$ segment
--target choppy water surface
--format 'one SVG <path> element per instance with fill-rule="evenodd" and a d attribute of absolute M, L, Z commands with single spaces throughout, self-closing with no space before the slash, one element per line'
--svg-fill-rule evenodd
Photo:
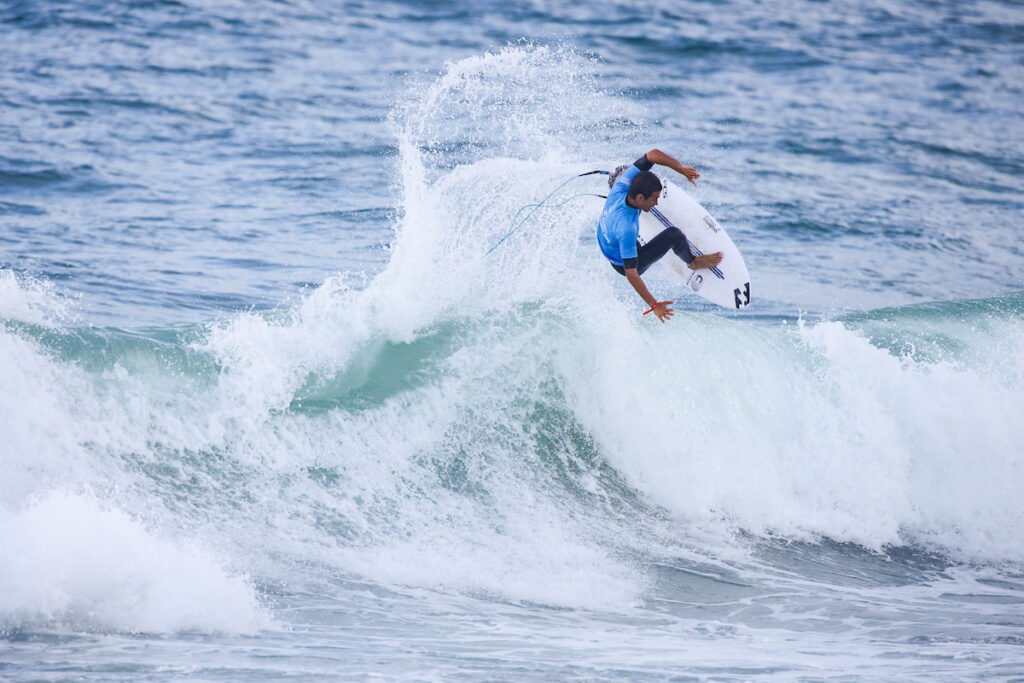
<path fill-rule="evenodd" d="M 2 679 L 238 680 L 379 676 L 386 679 L 1011 680 L 1024 676 L 1024 509 L 1021 505 L 1024 380 L 1024 255 L 1018 243 L 1022 223 L 1024 14 L 1016 3 L 857 3 L 471 3 L 11 2 L 0 8 L 0 671 Z M 593 235 L 601 177 L 578 178 L 489 255 L 518 212 L 577 173 L 629 161 L 657 146 L 702 171 L 695 194 L 727 227 L 748 261 L 756 302 L 743 313 L 709 309 L 656 267 L 647 282 L 680 310 L 667 326 L 640 316 L 640 301 L 600 257 Z"/>

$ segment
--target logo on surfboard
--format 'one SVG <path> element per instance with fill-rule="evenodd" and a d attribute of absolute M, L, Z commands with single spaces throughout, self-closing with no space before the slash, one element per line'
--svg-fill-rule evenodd
<path fill-rule="evenodd" d="M 747 305 L 750 303 L 750 282 L 744 283 L 743 289 L 737 288 L 734 290 L 735 306 L 738 309 Z M 745 298 L 741 301 L 741 294 Z"/>

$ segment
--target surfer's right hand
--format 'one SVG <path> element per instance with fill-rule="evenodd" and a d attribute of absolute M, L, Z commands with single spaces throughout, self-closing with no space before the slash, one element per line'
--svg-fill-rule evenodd
<path fill-rule="evenodd" d="M 675 311 L 669 306 L 675 301 L 662 301 L 657 303 L 653 309 L 651 309 L 658 319 L 663 323 L 672 317 Z"/>

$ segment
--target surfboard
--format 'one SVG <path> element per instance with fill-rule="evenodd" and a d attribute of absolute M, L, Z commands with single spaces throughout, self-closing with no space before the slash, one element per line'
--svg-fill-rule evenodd
<path fill-rule="evenodd" d="M 648 212 L 641 212 L 639 220 L 639 240 L 643 245 L 668 227 L 677 227 L 683 232 L 694 255 L 721 251 L 724 259 L 714 268 L 691 271 L 686 263 L 671 251 L 660 260 L 681 277 L 689 289 L 705 299 L 723 307 L 738 309 L 745 308 L 751 302 L 749 273 L 740 253 L 725 230 L 708 211 L 683 190 L 662 178 L 663 187 L 658 205 Z"/>

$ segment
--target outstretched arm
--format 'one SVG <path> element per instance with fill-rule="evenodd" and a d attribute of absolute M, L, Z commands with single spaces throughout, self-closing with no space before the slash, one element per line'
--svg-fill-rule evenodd
<path fill-rule="evenodd" d="M 666 166 L 685 176 L 692 184 L 696 185 L 696 180 L 701 175 L 692 167 L 682 165 L 679 161 L 665 153 L 657 149 L 653 149 L 645 155 L 650 163 Z"/>
<path fill-rule="evenodd" d="M 625 269 L 625 275 L 628 281 L 633 287 L 639 295 L 651 308 L 660 321 L 664 322 L 673 316 L 673 309 L 668 306 L 674 302 L 668 301 L 658 302 L 649 291 L 636 268 Z"/>

